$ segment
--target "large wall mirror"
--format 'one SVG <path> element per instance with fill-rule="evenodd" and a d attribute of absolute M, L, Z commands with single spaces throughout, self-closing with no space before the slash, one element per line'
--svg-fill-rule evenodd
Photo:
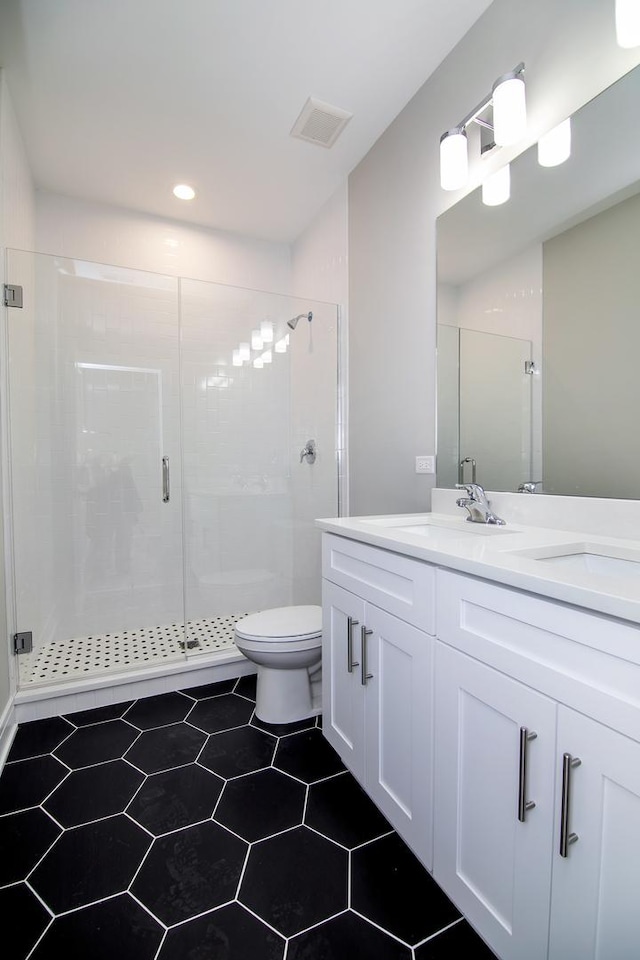
<path fill-rule="evenodd" d="M 438 218 L 438 487 L 451 487 L 474 476 L 487 490 L 516 491 L 522 483 L 535 483 L 538 493 L 639 499 L 640 495 L 640 123 L 640 66 L 584 106 L 571 118 L 572 144 L 571 157 L 557 167 L 540 167 L 535 145 L 511 163 L 511 200 L 498 207 L 483 206 L 479 188 Z"/>

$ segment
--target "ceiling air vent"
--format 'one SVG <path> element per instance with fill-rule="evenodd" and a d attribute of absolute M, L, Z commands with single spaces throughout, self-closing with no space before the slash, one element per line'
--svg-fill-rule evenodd
<path fill-rule="evenodd" d="M 342 109 L 310 97 L 305 104 L 291 131 L 291 136 L 329 148 L 332 146 L 352 116 L 352 114 Z"/>

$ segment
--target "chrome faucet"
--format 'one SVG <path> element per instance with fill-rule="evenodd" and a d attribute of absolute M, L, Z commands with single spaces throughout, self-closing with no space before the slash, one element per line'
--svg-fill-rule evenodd
<path fill-rule="evenodd" d="M 500 525 L 505 525 L 505 521 L 494 514 L 491 510 L 490 503 L 486 495 L 484 488 L 479 484 L 473 482 L 464 484 L 456 483 L 456 489 L 466 489 L 468 496 L 459 498 L 456 502 L 458 506 L 467 508 L 469 514 L 467 520 L 471 522 Z"/>
<path fill-rule="evenodd" d="M 537 487 L 542 485 L 542 481 L 529 481 L 521 483 L 518 487 L 518 492 L 523 493 L 527 493 L 531 494 L 535 493 Z"/>

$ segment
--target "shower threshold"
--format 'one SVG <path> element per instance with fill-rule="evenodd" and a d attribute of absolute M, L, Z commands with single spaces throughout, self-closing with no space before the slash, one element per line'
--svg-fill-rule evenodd
<path fill-rule="evenodd" d="M 234 643 L 234 625 L 246 612 L 218 617 L 187 621 L 186 625 L 179 623 L 52 641 L 32 653 L 20 656 L 20 685 L 23 690 L 37 686 L 93 678 L 173 663 L 177 665 L 185 662 L 185 647 L 188 659 L 203 657 L 207 659 L 216 658 L 222 654 L 236 654 L 242 658 Z"/>

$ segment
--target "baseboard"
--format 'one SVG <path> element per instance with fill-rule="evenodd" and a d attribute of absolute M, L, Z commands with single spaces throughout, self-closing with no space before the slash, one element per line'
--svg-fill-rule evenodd
<path fill-rule="evenodd" d="M 13 742 L 18 726 L 15 714 L 14 702 L 12 697 L 6 706 L 0 718 L 0 773 L 1 773 Z"/>

